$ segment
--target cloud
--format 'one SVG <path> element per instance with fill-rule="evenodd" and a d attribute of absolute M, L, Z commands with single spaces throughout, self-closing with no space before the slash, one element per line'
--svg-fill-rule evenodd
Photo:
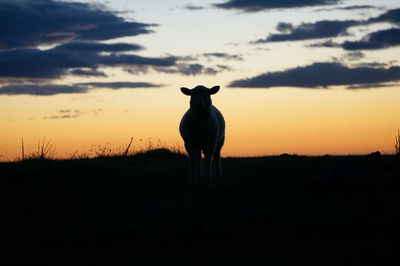
<path fill-rule="evenodd" d="M 386 30 L 382 30 L 371 33 L 362 40 L 358 41 L 347 41 L 342 44 L 343 49 L 348 50 L 372 50 L 383 49 L 391 47 L 400 45 L 400 29 L 396 28 Z"/>
<path fill-rule="evenodd" d="M 71 71 L 70 70 L 69 74 L 77 76 L 84 76 L 101 77 L 107 77 L 107 75 L 103 72 L 96 69 L 75 69 Z"/>
<path fill-rule="evenodd" d="M 363 64 L 361 63 L 354 63 L 355 61 L 359 61 L 360 59 L 365 58 L 365 54 L 359 51 L 351 51 L 339 56 L 331 56 L 332 62 L 339 63 L 346 65 L 350 65 L 354 67 L 355 66 L 359 67 Z M 388 65 L 384 64 L 380 66 L 386 66 Z M 367 66 L 369 65 L 365 65 L 363 66 Z"/>
<path fill-rule="evenodd" d="M 90 42 L 72 41 L 74 42 L 69 42 L 58 46 L 53 50 L 57 51 L 61 51 L 79 53 L 88 53 L 111 52 L 116 52 L 137 51 L 145 48 L 141 46 L 136 44 L 120 43 L 116 43 L 110 44 L 102 43 Z"/>
<path fill-rule="evenodd" d="M 376 6 L 366 5 L 353 5 L 351 6 L 339 7 L 335 9 L 340 10 L 352 10 L 369 9 L 373 9 L 377 8 Z"/>
<path fill-rule="evenodd" d="M 315 47 L 338 48 L 342 48 L 346 50 L 373 50 L 384 49 L 392 47 L 399 46 L 400 44 L 400 28 L 390 28 L 392 29 L 381 30 L 371 33 L 366 36 L 362 39 L 357 41 L 346 41 L 342 43 L 338 43 L 330 40 L 323 42 L 307 45 L 307 47 Z"/>
<path fill-rule="evenodd" d="M 378 88 L 391 87 L 397 85 L 393 83 L 378 83 L 376 84 L 369 84 L 353 85 L 347 86 L 346 89 L 351 90 L 367 89 Z"/>
<path fill-rule="evenodd" d="M 328 40 L 323 42 L 311 44 L 306 45 L 306 47 L 315 48 L 340 48 L 341 46 L 341 44 L 339 43 L 337 43 L 331 40 Z"/>
<path fill-rule="evenodd" d="M 400 9 L 392 9 L 376 17 L 365 20 L 324 20 L 311 23 L 302 23 L 296 26 L 290 23 L 280 22 L 276 27 L 278 34 L 271 34 L 265 38 L 254 41 L 253 44 L 267 43 L 272 42 L 297 41 L 325 38 L 331 38 L 341 36 L 348 35 L 347 31 L 350 27 L 363 25 L 367 25 L 372 23 L 389 22 L 397 25 L 400 21 Z M 324 42 L 308 45 L 308 47 L 341 47 L 347 50 L 368 49 L 380 49 L 392 46 L 399 45 L 400 40 L 398 31 L 400 30 L 396 28 L 388 30 L 384 30 L 373 33 L 366 37 L 363 41 L 351 42 L 347 42 L 342 45 L 334 42 L 331 40 Z M 346 9 L 364 8 L 368 8 L 371 6 L 352 6 L 348 7 L 342 7 Z"/>
<path fill-rule="evenodd" d="M 368 21 L 369 23 L 384 22 L 390 22 L 396 24 L 400 23 L 400 8 L 396 9 L 393 9 L 389 10 L 381 15 L 377 17 L 370 18 Z"/>
<path fill-rule="evenodd" d="M 80 48 L 80 53 L 75 53 L 67 51 L 63 48 L 55 47 L 55 48 L 46 50 L 32 49 L 17 49 L 0 51 L 0 77 L 13 78 L 41 78 L 54 79 L 59 78 L 69 73 L 69 69 L 73 71 L 78 68 L 95 69 L 99 67 L 132 66 L 140 66 L 144 65 L 155 66 L 174 66 L 176 58 L 172 57 L 156 58 L 142 57 L 137 55 L 112 53 L 108 55 L 97 53 Z M 76 72 L 74 73 L 90 75 L 89 71 L 83 72 Z M 92 72 L 94 76 L 98 76 L 99 72 Z M 105 46 L 111 49 L 115 49 L 115 46 Z M 95 47 L 99 48 L 96 44 Z"/>
<path fill-rule="evenodd" d="M 317 12 L 326 11 L 342 10 L 351 11 L 355 10 L 370 9 L 380 9 L 379 7 L 370 5 L 354 5 L 350 6 L 340 7 L 327 8 L 323 8 L 316 10 Z"/>
<path fill-rule="evenodd" d="M 177 57 L 177 60 L 181 62 L 184 62 L 197 61 L 201 59 L 206 58 L 209 62 L 215 60 L 213 59 L 233 60 L 242 61 L 243 59 L 242 55 L 238 54 L 231 54 L 219 52 L 214 52 L 210 53 L 205 53 L 186 56 Z"/>
<path fill-rule="evenodd" d="M 210 57 L 221 58 L 227 60 L 235 60 L 242 61 L 243 59 L 243 57 L 239 55 L 223 53 L 203 53 L 205 54 L 201 54 L 206 57 Z"/>
<path fill-rule="evenodd" d="M 361 67 L 351 68 L 338 63 L 316 63 L 306 66 L 298 67 L 282 71 L 264 73 L 258 76 L 252 78 L 237 80 L 230 83 L 229 87 L 250 88 L 290 87 L 313 88 L 326 88 L 330 86 L 355 85 L 360 85 L 376 84 L 396 81 L 400 81 L 400 67 L 380 68 Z"/>
<path fill-rule="evenodd" d="M 375 62 L 361 62 L 363 63 L 358 63 L 354 66 L 359 67 L 377 68 L 383 68 L 388 66 L 390 64 Z"/>
<path fill-rule="evenodd" d="M 53 81 L 70 75 L 79 76 L 105 77 L 108 75 L 100 69 L 107 67 L 135 68 L 162 67 L 168 68 L 176 65 L 176 57 L 145 57 L 132 54 L 145 48 L 137 44 L 125 43 L 103 43 L 99 41 L 151 33 L 150 27 L 155 25 L 128 21 L 118 16 L 117 12 L 109 11 L 104 5 L 68 1 L 44 0 L 2 0 L 0 4 L 0 82 L 2 94 L 14 94 L 51 95 L 61 93 L 79 93 L 86 92 L 86 86 L 51 85 Z"/>
<path fill-rule="evenodd" d="M 135 36 L 141 34 L 147 34 L 152 32 L 149 28 L 155 24 L 149 24 L 127 21 L 113 12 L 98 4 L 59 1 L 51 0 L 2 0 L 0 3 L 0 15 L 1 19 L 0 28 L 0 48 L 35 47 L 40 45 L 44 45 L 64 42 L 77 39 L 94 41 L 105 40 L 128 36 Z"/>
<path fill-rule="evenodd" d="M 86 93 L 92 90 L 102 88 L 112 89 L 131 88 L 157 88 L 161 86 L 161 85 L 143 82 L 93 82 L 89 83 L 79 83 L 70 85 L 42 84 L 12 84 L 4 85 L 0 87 L 0 95 L 24 95 L 45 96 L 49 96 L 61 94 L 73 94 Z M 61 113 L 68 110 L 57 110 Z"/>
<path fill-rule="evenodd" d="M 207 67 L 200 64 L 182 64 L 179 58 L 174 56 L 160 57 L 150 57 L 140 56 L 132 53 L 145 49 L 141 45 L 129 43 L 105 43 L 101 41 L 152 33 L 151 28 L 157 25 L 130 21 L 121 17 L 119 12 L 112 11 L 100 4 L 69 1 L 47 0 L 1 0 L 0 5 L 0 64 L 0 78 L 1 94 L 9 94 L 52 95 L 62 93 L 80 93 L 87 92 L 89 88 L 100 87 L 115 89 L 121 87 L 135 88 L 140 86 L 145 87 L 155 87 L 160 85 L 140 83 L 109 83 L 62 85 L 53 85 L 56 80 L 71 76 L 96 77 L 108 77 L 103 68 L 121 68 L 125 71 L 134 74 L 145 73 L 153 69 L 160 71 L 185 75 L 213 75 L 228 68 L 218 67 Z M 227 54 L 208 54 L 208 57 L 220 57 L 228 60 L 238 58 Z M 202 7 L 188 5 L 187 8 L 198 9 Z"/>
<path fill-rule="evenodd" d="M 220 71 L 227 70 L 228 71 L 232 70 L 232 68 L 226 65 L 217 65 L 216 67 L 220 69 Z"/>
<path fill-rule="evenodd" d="M 58 113 L 69 113 L 73 112 L 75 113 L 79 113 L 80 111 L 76 109 L 73 110 L 69 109 L 60 109 L 55 111 Z"/>
<path fill-rule="evenodd" d="M 181 74 L 186 76 L 205 75 L 216 75 L 216 74 L 225 70 L 230 70 L 230 67 L 223 65 L 218 65 L 214 67 L 207 67 L 197 63 L 192 64 L 180 63 L 175 66 L 170 68 L 157 68 L 156 66 L 155 70 L 162 73 L 175 74 Z"/>
<path fill-rule="evenodd" d="M 293 30 L 293 24 L 291 23 L 280 22 L 276 27 L 276 29 L 280 32 L 289 32 Z"/>
<path fill-rule="evenodd" d="M 336 4 L 340 2 L 340 0 L 306 0 L 308 1 L 300 0 L 281 0 L 283 1 L 275 0 L 230 0 L 223 3 L 214 4 L 215 7 L 225 9 L 237 9 L 246 12 L 256 12 L 271 9 L 294 8 L 308 7 L 312 6 L 331 5 Z"/>
<path fill-rule="evenodd" d="M 92 82 L 88 83 L 80 83 L 75 85 L 83 86 L 87 86 L 91 88 L 107 88 L 112 89 L 131 88 L 157 88 L 162 86 L 160 85 L 151 83 L 143 82 Z"/>
<path fill-rule="evenodd" d="M 161 72 L 166 73 L 179 73 L 185 75 L 197 75 L 209 72 L 207 71 L 205 71 L 205 67 L 203 65 L 199 64 L 195 63 L 197 64 L 179 64 L 175 67 L 177 68 L 169 69 L 163 69 L 161 68 L 157 71 Z"/>
<path fill-rule="evenodd" d="M 273 34 L 264 39 L 256 41 L 256 43 L 262 43 L 276 41 L 289 41 L 297 40 L 314 39 L 314 37 L 326 38 L 327 37 L 335 37 L 347 34 L 347 29 L 350 27 L 360 25 L 367 25 L 375 23 L 380 23 L 384 22 L 391 23 L 395 25 L 400 25 L 400 9 L 393 9 L 387 11 L 381 15 L 364 20 L 354 21 L 330 21 L 332 22 L 336 22 L 331 25 L 322 25 L 327 21 L 320 21 L 313 23 L 304 23 L 297 27 L 290 28 L 291 24 L 285 23 L 279 23 L 286 25 L 287 30 L 290 33 L 282 34 Z M 380 30 L 369 34 L 359 41 L 347 41 L 343 43 L 339 43 L 329 40 L 324 42 L 307 45 L 307 47 L 325 47 L 329 48 L 336 47 L 340 47 L 346 50 L 370 50 L 383 49 L 400 45 L 400 28 L 391 28 L 393 29 Z M 278 24 L 277 28 L 278 30 L 283 27 Z"/>
<path fill-rule="evenodd" d="M 68 114 L 64 115 L 60 115 L 46 116 L 42 118 L 46 120 L 49 119 L 65 119 L 72 118 L 76 118 L 80 115 L 73 115 Z"/>
<path fill-rule="evenodd" d="M 314 23 L 303 23 L 297 26 L 293 26 L 292 24 L 288 23 L 282 23 L 282 22 L 277 25 L 277 30 L 286 33 L 280 34 L 270 34 L 267 38 L 258 40 L 253 43 L 279 42 L 288 41 L 294 41 L 314 39 L 334 37 L 343 35 L 347 35 L 347 29 L 352 26 L 360 24 L 360 22 L 355 20 L 347 20 L 343 21 L 335 20 L 332 21 L 328 20 L 324 20 L 322 21 L 318 21 Z"/>
<path fill-rule="evenodd" d="M 365 54 L 359 51 L 353 51 L 355 52 L 350 52 L 345 55 L 345 58 L 349 61 L 356 61 L 361 59 L 365 57 Z"/>
<path fill-rule="evenodd" d="M 87 88 L 77 85 L 44 85 L 24 84 L 19 85 L 6 85 L 0 87 L 0 95 L 29 95 L 44 96 L 48 96 L 60 94 L 83 93 L 87 93 Z"/>
<path fill-rule="evenodd" d="M 79 117 L 83 115 L 99 115 L 103 114 L 103 109 L 101 108 L 96 108 L 98 109 L 93 109 L 86 111 L 82 111 L 75 109 L 74 110 L 70 109 L 64 109 L 56 110 L 57 115 L 46 116 L 42 118 L 44 119 L 64 119 L 75 118 Z"/>
<path fill-rule="evenodd" d="M 191 11 L 196 11 L 206 9 L 202 6 L 188 5 L 187 5 L 183 7 L 185 9 Z"/>

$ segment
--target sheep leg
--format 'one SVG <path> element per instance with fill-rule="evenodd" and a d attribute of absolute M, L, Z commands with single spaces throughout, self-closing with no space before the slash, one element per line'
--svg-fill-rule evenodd
<path fill-rule="evenodd" d="M 220 150 L 216 150 L 213 155 L 213 162 L 215 169 L 215 176 L 217 177 L 221 177 L 222 175 L 221 161 L 220 154 Z"/>
<path fill-rule="evenodd" d="M 197 180 L 200 174 L 201 164 L 200 166 L 201 155 L 200 150 L 194 149 L 188 149 L 187 147 L 187 151 L 189 156 L 190 165 L 190 169 L 189 180 Z"/>
<path fill-rule="evenodd" d="M 211 167 L 212 175 L 215 176 L 216 176 L 216 166 L 215 159 L 215 155 L 213 155 L 213 158 L 211 163 Z"/>
<path fill-rule="evenodd" d="M 211 151 L 205 151 L 204 154 L 205 172 L 205 179 L 212 179 L 212 161 L 212 156 L 213 152 Z"/>
<path fill-rule="evenodd" d="M 222 175 L 222 171 L 221 158 L 220 154 L 222 147 L 224 143 L 225 138 L 223 137 L 218 144 L 214 152 L 213 157 L 213 161 L 215 165 L 215 176 L 217 177 L 221 177 Z"/>

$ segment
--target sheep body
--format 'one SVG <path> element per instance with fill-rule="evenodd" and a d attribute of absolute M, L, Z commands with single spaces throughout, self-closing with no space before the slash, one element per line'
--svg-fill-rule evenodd
<path fill-rule="evenodd" d="M 225 140 L 225 123 L 224 118 L 220 111 L 212 105 L 210 95 L 219 91 L 219 85 L 209 89 L 203 86 L 198 86 L 191 90 L 185 88 L 181 88 L 183 93 L 191 96 L 191 102 L 189 110 L 184 114 L 179 127 L 180 133 L 184 141 L 186 150 L 188 154 L 190 163 L 190 172 L 189 179 L 196 179 L 202 175 L 201 154 L 203 152 L 205 165 L 204 177 L 209 179 L 212 178 L 212 170 L 215 170 L 215 175 L 219 176 L 222 174 L 220 152 Z"/>

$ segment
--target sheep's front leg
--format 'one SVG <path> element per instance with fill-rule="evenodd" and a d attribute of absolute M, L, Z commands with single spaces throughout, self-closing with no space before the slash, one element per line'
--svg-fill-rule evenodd
<path fill-rule="evenodd" d="M 213 152 L 211 151 L 204 151 L 204 155 L 205 171 L 205 179 L 212 179 L 212 156 Z"/>
<path fill-rule="evenodd" d="M 190 147 L 186 147 L 187 152 L 188 152 L 190 164 L 189 176 L 189 180 L 197 180 L 200 174 L 201 153 L 199 149 L 192 148 Z"/>

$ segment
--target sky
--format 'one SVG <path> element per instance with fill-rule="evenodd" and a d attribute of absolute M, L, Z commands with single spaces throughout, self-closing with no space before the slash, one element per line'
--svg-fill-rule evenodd
<path fill-rule="evenodd" d="M 15 160 L 21 155 L 21 139 L 27 153 L 35 151 L 40 141 L 46 140 L 54 144 L 58 155 L 66 157 L 77 152 L 85 153 L 97 145 L 117 148 L 128 144 L 131 136 L 136 149 L 150 142 L 183 147 L 178 128 L 181 117 L 189 107 L 189 98 L 180 92 L 179 87 L 221 86 L 220 92 L 212 96 L 213 103 L 223 114 L 227 124 L 225 145 L 222 151 L 223 156 L 256 156 L 286 153 L 313 155 L 336 154 L 364 154 L 376 151 L 389 154 L 394 152 L 394 140 L 400 125 L 400 6 L 399 0 L 287 0 L 283 1 L 267 0 L 110 0 L 106 1 L 0 0 L 0 160 Z"/>

